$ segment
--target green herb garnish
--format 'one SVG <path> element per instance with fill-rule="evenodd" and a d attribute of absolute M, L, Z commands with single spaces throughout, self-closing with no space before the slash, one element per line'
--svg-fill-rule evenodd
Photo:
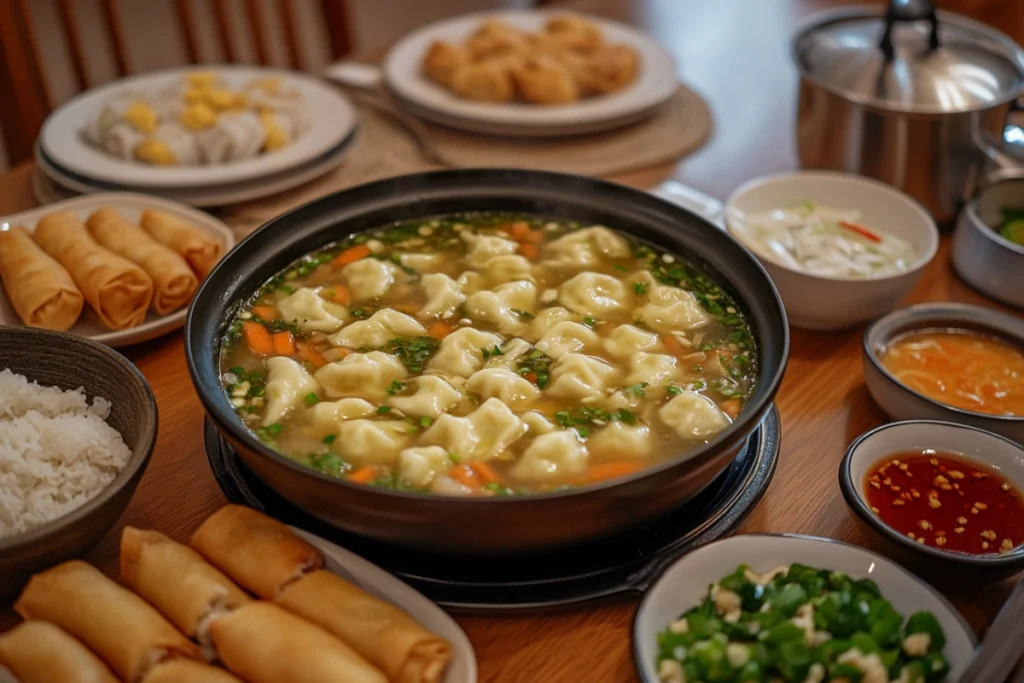
<path fill-rule="evenodd" d="M 333 434 L 329 434 L 322 438 L 323 443 L 330 445 L 337 439 L 337 435 Z"/>
<path fill-rule="evenodd" d="M 304 397 L 305 402 L 310 405 L 314 405 L 320 401 L 320 400 L 315 392 L 311 392 Z"/>
<path fill-rule="evenodd" d="M 646 396 L 644 389 L 648 386 L 646 382 L 630 385 L 624 390 L 628 393 L 631 393 L 636 396 L 642 398 Z"/>
<path fill-rule="evenodd" d="M 405 387 L 405 383 L 395 380 L 389 386 L 387 390 L 388 394 L 395 395 L 401 392 Z"/>
<path fill-rule="evenodd" d="M 519 359 L 514 370 L 519 374 L 534 382 L 540 389 L 544 389 L 548 385 L 550 377 L 550 365 L 554 360 L 541 351 L 536 349 Z"/>
<path fill-rule="evenodd" d="M 583 325 L 591 329 L 595 328 L 596 322 L 595 317 L 589 316 L 585 316 L 582 321 Z"/>
<path fill-rule="evenodd" d="M 391 412 L 392 408 L 387 406 L 379 406 L 376 412 L 381 415 L 385 415 Z"/>
<path fill-rule="evenodd" d="M 421 373 L 425 362 L 436 352 L 440 343 L 438 339 L 427 336 L 403 337 L 394 339 L 388 342 L 384 348 L 387 352 L 397 356 L 410 373 L 417 374 Z"/>

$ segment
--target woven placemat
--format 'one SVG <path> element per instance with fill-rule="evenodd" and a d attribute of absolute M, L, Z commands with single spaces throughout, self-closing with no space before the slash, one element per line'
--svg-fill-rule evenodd
<path fill-rule="evenodd" d="M 649 117 L 639 122 L 607 132 L 562 138 L 529 139 L 495 137 L 464 132 L 425 122 L 404 111 L 387 95 L 379 91 L 345 89 L 360 112 L 360 134 L 347 158 L 337 169 L 301 187 L 264 198 L 226 207 L 217 213 L 234 229 L 239 239 L 270 219 L 295 207 L 327 194 L 383 178 L 432 169 L 479 167 L 527 168 L 598 176 L 607 176 L 653 166 L 678 159 L 700 147 L 710 136 L 712 129 L 711 113 L 703 97 L 681 85 L 676 94 Z"/>

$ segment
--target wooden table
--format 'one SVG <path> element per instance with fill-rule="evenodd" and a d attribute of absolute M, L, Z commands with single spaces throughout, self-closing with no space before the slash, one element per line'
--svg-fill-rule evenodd
<path fill-rule="evenodd" d="M 788 40 L 793 26 L 807 11 L 831 3 L 807 0 L 644 0 L 583 0 L 579 7 L 640 25 L 673 50 L 682 79 L 704 95 L 712 106 L 717 129 L 712 140 L 701 150 L 677 164 L 615 179 L 644 188 L 671 177 L 722 198 L 747 178 L 795 168 L 793 136 L 796 75 L 788 60 Z M 886 419 L 867 394 L 861 375 L 860 343 L 862 328 L 839 333 L 794 332 L 788 370 L 778 397 L 784 435 L 779 467 L 765 498 L 744 523 L 739 532 L 793 532 L 825 536 L 871 546 L 854 525 L 837 485 L 837 467 L 850 440 Z M 225 501 L 207 465 L 202 436 L 203 411 L 186 372 L 181 333 L 125 350 L 151 382 L 160 410 L 159 436 L 153 460 L 120 524 L 84 558 L 115 576 L 121 524 L 154 528 L 182 540 Z M 477 652 L 482 681 L 544 682 L 591 680 L 618 682 L 634 680 L 628 628 L 636 603 L 628 601 L 592 605 L 554 614 L 502 618 L 458 616 Z M 977 631 L 983 630 L 1009 592 L 1008 583 L 964 584 L 931 575 Z M 912 301 L 958 301 L 997 307 L 965 286 L 950 270 L 948 238 L 912 295 Z M 0 179 L 0 215 L 31 207 L 30 167 L 23 167 Z M 11 609 L 0 611 L 0 630 L 17 620 Z"/>

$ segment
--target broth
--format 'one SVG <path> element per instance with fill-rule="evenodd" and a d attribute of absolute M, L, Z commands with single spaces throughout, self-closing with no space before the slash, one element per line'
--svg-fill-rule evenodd
<path fill-rule="evenodd" d="M 739 414 L 754 387 L 756 351 L 748 323 L 729 297 L 704 274 L 679 259 L 606 228 L 525 216 L 471 214 L 409 222 L 360 233 L 299 260 L 260 289 L 232 321 L 221 353 L 224 388 L 242 419 L 266 444 L 300 463 L 351 481 L 396 489 L 456 495 L 507 495 L 550 491 L 629 475 L 709 441 Z"/>
<path fill-rule="evenodd" d="M 901 335 L 889 343 L 881 355 L 882 364 L 904 385 L 932 399 L 960 409 L 989 414 L 1017 416 L 1024 415 L 1024 352 L 1004 341 L 968 330 L 924 330 Z"/>

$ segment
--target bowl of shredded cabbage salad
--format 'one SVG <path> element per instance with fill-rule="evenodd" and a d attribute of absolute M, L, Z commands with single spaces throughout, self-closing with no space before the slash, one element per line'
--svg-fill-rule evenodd
<path fill-rule="evenodd" d="M 790 268 L 825 277 L 866 278 L 891 275 L 908 269 L 915 259 L 913 244 L 866 224 L 861 211 L 836 208 L 805 200 L 799 205 L 744 215 L 734 223 L 741 230 L 746 230 L 750 245 L 754 245 L 758 254 Z"/>
<path fill-rule="evenodd" d="M 755 178 L 741 186 L 728 199 L 723 213 L 726 230 L 757 257 L 773 280 L 785 304 L 790 323 L 796 327 L 819 330 L 835 330 L 849 327 L 892 311 L 912 290 L 939 247 L 939 232 L 934 220 L 921 205 L 893 186 L 859 176 L 835 172 L 807 171 Z"/>

